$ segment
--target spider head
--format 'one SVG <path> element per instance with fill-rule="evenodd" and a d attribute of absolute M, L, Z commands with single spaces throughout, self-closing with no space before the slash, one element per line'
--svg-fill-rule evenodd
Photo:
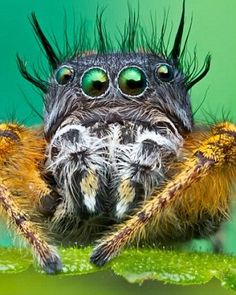
<path fill-rule="evenodd" d="M 27 71 L 23 62 L 18 58 L 19 67 L 24 77 L 38 87 L 44 92 L 45 109 L 44 122 L 45 137 L 48 142 L 46 168 L 54 178 L 59 194 L 63 196 L 63 212 L 79 212 L 80 217 L 103 214 L 120 218 L 146 196 L 150 195 L 155 186 L 163 183 L 168 171 L 169 163 L 175 160 L 182 144 L 184 135 L 192 130 L 193 118 L 188 90 L 206 75 L 210 66 L 210 59 L 208 55 L 202 68 L 198 71 L 195 57 L 188 63 L 183 60 L 186 46 L 181 46 L 184 24 L 185 1 L 183 1 L 182 15 L 172 48 L 168 51 L 164 44 L 165 20 L 161 29 L 161 37 L 158 42 L 154 31 L 149 42 L 146 34 L 137 37 L 138 19 L 130 13 L 128 24 L 125 28 L 119 50 L 108 45 L 109 41 L 102 23 L 102 14 L 97 16 L 97 28 L 99 39 L 97 48 L 90 47 L 85 53 L 77 48 L 69 49 L 66 55 L 62 55 L 56 43 L 55 49 L 44 34 L 34 14 L 32 16 L 33 28 L 41 43 L 48 59 L 52 74 L 48 81 L 43 81 L 37 73 L 34 77 Z M 144 44 L 136 46 L 139 39 L 144 40 Z M 66 39 L 66 49 L 70 45 Z"/>
<path fill-rule="evenodd" d="M 126 53 L 114 53 L 112 54 L 97 54 L 87 55 L 63 64 L 56 69 L 52 77 L 49 90 L 46 96 L 45 113 L 45 132 L 47 137 L 50 138 L 58 128 L 67 124 L 80 124 L 87 127 L 97 124 L 107 125 L 116 123 L 123 124 L 127 122 L 152 128 L 155 128 L 155 124 L 165 117 L 167 125 L 169 120 L 177 126 L 180 132 L 190 131 L 192 126 L 192 113 L 184 74 L 178 69 L 174 63 L 158 55 L 142 53 L 124 54 Z"/>
<path fill-rule="evenodd" d="M 189 31 L 182 47 L 185 13 L 185 1 L 183 0 L 182 14 L 172 48 L 165 45 L 166 18 L 164 18 L 159 40 L 154 25 L 152 32 L 147 35 L 141 26 L 137 15 L 129 10 L 129 19 L 124 28 L 124 33 L 119 44 L 120 50 L 111 44 L 105 27 L 103 23 L 103 12 L 97 15 L 96 24 L 98 39 L 97 45 L 89 47 L 88 53 L 79 50 L 87 45 L 87 31 L 82 33 L 77 37 L 80 41 L 75 48 L 69 46 L 67 38 L 65 47 L 69 49 L 64 55 L 58 48 L 57 43 L 53 46 L 42 30 L 35 15 L 32 14 L 31 22 L 34 30 L 45 52 L 52 71 L 51 79 L 44 81 L 36 72 L 36 77 L 30 74 L 22 60 L 18 56 L 18 64 L 21 72 L 25 78 L 38 87 L 45 93 L 45 114 L 44 118 L 46 139 L 50 140 L 60 126 L 72 123 L 88 126 L 98 123 L 106 124 L 118 122 L 130 122 L 152 126 L 158 121 L 158 117 L 164 117 L 172 122 L 181 134 L 191 131 L 193 121 L 191 107 L 189 99 L 188 90 L 206 75 L 210 67 L 210 55 L 206 57 L 203 67 L 198 71 L 195 52 L 193 59 L 186 60 L 186 45 Z M 144 40 L 140 45 L 139 40 Z"/>

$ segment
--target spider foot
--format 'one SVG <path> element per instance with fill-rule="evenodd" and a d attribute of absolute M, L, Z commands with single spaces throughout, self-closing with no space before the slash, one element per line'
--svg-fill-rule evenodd
<path fill-rule="evenodd" d="M 44 271 L 48 274 L 56 274 L 61 272 L 62 270 L 62 264 L 60 256 L 55 252 L 53 250 L 53 252 L 49 254 L 45 257 L 40 257 L 39 259 L 39 263 Z"/>
<path fill-rule="evenodd" d="M 114 253 L 114 250 L 112 248 L 112 244 L 108 242 L 109 243 L 103 243 L 99 245 L 94 249 L 92 254 L 90 258 L 90 262 L 94 264 L 99 267 L 103 266 L 113 258 L 116 256 L 116 250 Z"/>

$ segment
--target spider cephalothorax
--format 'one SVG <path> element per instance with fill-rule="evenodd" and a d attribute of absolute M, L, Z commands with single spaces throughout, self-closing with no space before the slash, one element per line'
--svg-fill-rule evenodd
<path fill-rule="evenodd" d="M 60 192 L 65 198 L 65 206 L 76 215 L 80 210 L 83 215 L 87 214 L 98 215 L 104 214 L 113 217 L 122 218 L 130 207 L 136 207 L 138 202 L 149 196 L 155 186 L 160 185 L 167 176 L 169 160 L 174 161 L 182 142 L 182 134 L 192 129 L 192 114 L 183 74 L 165 60 L 157 55 L 148 55 L 143 53 L 129 54 L 114 54 L 107 55 L 90 55 L 60 66 L 56 71 L 46 98 L 45 133 L 49 139 L 48 158 L 46 166 L 55 178 Z"/>
<path fill-rule="evenodd" d="M 61 197 L 60 205 L 56 208 L 53 219 L 55 224 L 69 215 L 72 220 L 76 219 L 82 221 L 96 216 L 117 222 L 125 217 L 144 200 L 149 198 L 155 188 L 165 182 L 174 173 L 169 168 L 170 164 L 176 161 L 180 157 L 179 151 L 183 143 L 183 137 L 193 129 L 193 117 L 188 92 L 189 88 L 206 74 L 209 68 L 210 58 L 207 59 L 202 71 L 196 73 L 191 67 L 194 62 L 184 69 L 181 63 L 185 49 L 181 50 L 181 44 L 184 21 L 184 8 L 173 47 L 168 54 L 164 44 L 164 23 L 162 29 L 162 36 L 158 42 L 143 41 L 142 48 L 150 48 L 146 50 L 135 48 L 138 31 L 138 19 L 130 12 L 129 26 L 123 35 L 121 53 L 114 50 L 108 49 L 106 31 L 103 27 L 101 15 L 97 16 L 97 25 L 99 40 L 96 52 L 90 50 L 86 53 L 82 53 L 65 60 L 61 59 L 55 51 L 43 33 L 34 15 L 32 20 L 35 31 L 43 45 L 53 71 L 51 79 L 47 82 L 34 78 L 28 73 L 20 62 L 21 70 L 25 77 L 46 92 L 45 101 L 44 132 L 48 143 L 45 170 L 51 174 L 55 183 L 54 189 Z"/>
<path fill-rule="evenodd" d="M 185 59 L 187 37 L 181 46 L 184 24 L 185 1 L 179 26 L 171 50 L 164 46 L 165 20 L 162 27 L 159 41 L 154 28 L 150 38 L 139 25 L 138 19 L 131 13 L 118 47 L 112 46 L 102 22 L 102 14 L 97 16 L 98 43 L 96 47 L 86 46 L 86 33 L 79 36 L 77 46 L 71 48 L 66 38 L 66 55 L 61 52 L 57 43 L 53 47 L 42 30 L 34 14 L 31 19 L 34 30 L 43 47 L 49 62 L 51 76 L 46 81 L 36 72 L 34 76 L 28 72 L 22 60 L 18 57 L 19 68 L 24 77 L 44 92 L 44 125 L 42 129 L 27 128 L 17 124 L 0 124 L 0 202 L 8 220 L 14 223 L 22 236 L 29 242 L 41 266 L 50 274 L 62 270 L 60 258 L 55 249 L 47 243 L 47 239 L 53 243 L 82 245 L 93 241 L 105 231 L 114 230 L 104 235 L 91 257 L 91 262 L 101 265 L 112 258 L 125 246 L 134 242 L 154 243 L 158 245 L 185 241 L 194 237 L 208 237 L 217 231 L 220 225 L 228 216 L 232 183 L 236 178 L 236 126 L 226 121 L 210 128 L 195 128 L 188 90 L 208 73 L 211 59 L 208 55 L 202 68 L 198 71 L 195 57 L 189 61 Z"/>

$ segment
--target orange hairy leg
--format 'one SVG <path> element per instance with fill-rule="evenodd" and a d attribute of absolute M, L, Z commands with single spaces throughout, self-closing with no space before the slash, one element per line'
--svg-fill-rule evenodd
<path fill-rule="evenodd" d="M 0 205 L 2 209 L 2 213 L 8 224 L 13 226 L 24 239 L 29 243 L 38 262 L 47 273 L 54 273 L 61 270 L 61 265 L 60 258 L 57 253 L 55 248 L 51 246 L 47 243 L 40 227 L 30 219 L 37 216 L 37 209 L 40 204 L 41 198 L 50 194 L 50 190 L 41 177 L 40 172 L 40 166 L 44 158 L 45 144 L 40 130 L 29 129 L 15 124 L 0 124 Z"/>
<path fill-rule="evenodd" d="M 135 241 L 141 241 L 147 239 L 150 234 L 156 233 L 156 239 L 161 238 L 162 231 L 167 231 L 175 234 L 174 230 L 182 232 L 189 225 L 197 223 L 206 212 L 210 217 L 227 215 L 229 208 L 229 199 L 232 182 L 236 180 L 236 126 L 229 123 L 223 123 L 212 127 L 210 132 L 203 133 L 197 132 L 191 134 L 191 137 L 187 138 L 183 152 L 186 156 L 186 160 L 180 163 L 180 172 L 176 173 L 172 180 L 168 182 L 162 191 L 158 191 L 148 200 L 144 203 L 139 211 L 124 223 L 118 226 L 115 232 L 105 237 L 95 248 L 90 260 L 97 265 L 101 266 L 114 257 L 127 245 Z"/>

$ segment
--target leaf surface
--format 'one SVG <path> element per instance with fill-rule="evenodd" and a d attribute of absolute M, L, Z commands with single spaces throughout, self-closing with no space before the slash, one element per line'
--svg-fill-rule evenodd
<path fill-rule="evenodd" d="M 221 281 L 222 286 L 231 289 L 236 290 L 236 257 L 217 254 L 184 252 L 176 251 L 153 249 L 130 249 L 123 251 L 121 255 L 110 262 L 105 266 L 100 269 L 89 262 L 89 257 L 93 248 L 88 247 L 81 249 L 73 248 L 61 249 L 60 251 L 63 263 L 63 272 L 57 276 L 78 275 L 84 275 L 90 273 L 107 270 L 111 270 L 116 274 L 123 277 L 131 283 L 141 283 L 146 280 L 158 280 L 167 283 L 182 285 L 199 284 L 203 284 L 208 282 L 215 277 Z M 0 273 L 18 273 L 26 270 L 34 263 L 30 252 L 26 249 L 2 248 L 0 251 Z M 35 272 L 42 272 L 39 268 L 35 267 Z"/>

